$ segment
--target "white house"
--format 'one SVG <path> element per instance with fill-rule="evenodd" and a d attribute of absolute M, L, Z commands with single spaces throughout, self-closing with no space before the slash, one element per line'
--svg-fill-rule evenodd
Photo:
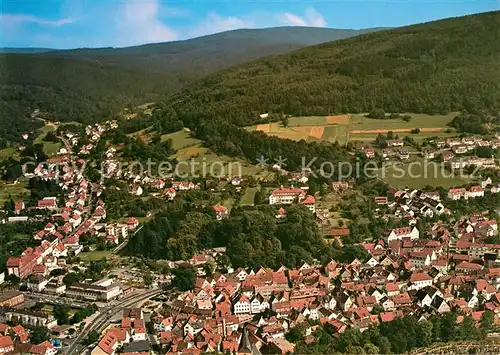
<path fill-rule="evenodd" d="M 419 230 L 415 227 L 402 227 L 404 228 L 399 228 L 391 230 L 391 231 L 387 236 L 385 239 L 386 242 L 389 242 L 393 240 L 400 240 L 404 238 L 409 238 L 412 240 L 418 239 L 419 237 Z"/>
<path fill-rule="evenodd" d="M 299 188 L 285 188 L 281 187 L 280 189 L 276 189 L 272 191 L 271 195 L 269 197 L 269 204 L 273 205 L 274 204 L 292 204 L 296 200 L 300 201 L 304 199 L 306 195 L 305 191 Z"/>
<path fill-rule="evenodd" d="M 234 313 L 235 315 L 240 314 L 247 314 L 251 312 L 251 305 L 249 300 L 246 296 L 242 295 L 234 305 Z"/>
<path fill-rule="evenodd" d="M 432 286 L 433 280 L 427 273 L 422 272 L 420 273 L 413 273 L 410 277 L 410 282 L 411 284 L 408 289 L 411 290 L 413 289 L 418 290 L 428 286 Z"/>

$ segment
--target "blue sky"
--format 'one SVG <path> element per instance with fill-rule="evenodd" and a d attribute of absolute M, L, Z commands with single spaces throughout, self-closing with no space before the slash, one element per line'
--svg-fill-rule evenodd
<path fill-rule="evenodd" d="M 0 47 L 39 47 L 62 48 L 114 46 L 119 47 L 147 43 L 180 40 L 237 28 L 257 28 L 293 25 L 338 28 L 394 27 L 445 18 L 500 9 L 498 0 L 336 0 L 151 0 L 0 0 Z"/>

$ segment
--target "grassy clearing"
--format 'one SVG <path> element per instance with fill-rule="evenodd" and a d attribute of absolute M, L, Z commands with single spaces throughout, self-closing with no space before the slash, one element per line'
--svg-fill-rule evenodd
<path fill-rule="evenodd" d="M 108 258 L 112 255 L 112 251 L 108 250 L 103 250 L 105 251 L 98 251 L 82 252 L 78 254 L 78 257 L 83 261 L 88 261 L 86 262 L 94 261 L 98 261 L 103 259 Z"/>
<path fill-rule="evenodd" d="M 34 142 L 36 145 L 36 143 L 40 143 L 44 142 L 42 140 L 46 135 L 46 134 L 50 132 L 54 132 L 56 128 L 54 126 L 50 125 L 45 125 L 45 126 L 37 130 L 38 134 L 38 136 Z"/>
<path fill-rule="evenodd" d="M 410 114 L 413 118 L 408 122 L 406 122 L 401 119 L 391 119 L 381 120 L 368 118 L 361 114 L 353 116 L 351 130 L 387 130 L 402 129 L 425 128 L 446 128 L 448 123 L 458 114 L 456 113 L 450 113 L 446 115 L 437 115 L 433 116 L 422 114 Z"/>
<path fill-rule="evenodd" d="M 30 192 L 27 188 L 28 182 L 23 180 L 18 180 L 17 184 L 5 184 L 4 182 L 0 182 L 0 205 L 2 205 L 8 201 L 9 201 L 11 197 L 14 201 L 21 200 L 28 196 Z"/>
<path fill-rule="evenodd" d="M 256 194 L 258 190 L 258 188 L 256 187 L 250 187 L 246 189 L 244 194 L 241 199 L 240 205 L 243 206 L 254 206 L 255 193 Z"/>
<path fill-rule="evenodd" d="M 267 173 L 261 168 L 257 167 L 242 159 L 233 158 L 223 155 L 218 155 L 209 149 L 198 145 L 189 147 L 179 150 L 174 156 L 178 161 L 183 163 L 178 165 L 178 172 L 181 174 L 190 174 L 192 171 L 197 174 L 206 174 L 206 176 L 219 176 L 223 175 L 228 176 L 258 175 L 255 177 L 259 177 Z"/>
<path fill-rule="evenodd" d="M 39 133 L 38 137 L 34 140 L 34 144 L 40 144 L 40 143 L 44 145 L 43 149 L 45 153 L 47 156 L 51 156 L 56 154 L 63 145 L 61 142 L 49 142 L 43 141 L 43 137 L 44 139 L 48 132 L 54 132 L 57 128 L 53 125 L 45 125 L 44 127 L 40 128 L 37 132 Z"/>
<path fill-rule="evenodd" d="M 171 139 L 172 141 L 172 147 L 176 150 L 182 149 L 188 147 L 196 145 L 199 145 L 201 141 L 191 136 L 190 132 L 189 132 L 185 130 L 181 130 L 183 131 L 173 132 L 175 133 L 166 134 L 161 137 L 162 141 L 166 141 L 167 139 Z"/>
<path fill-rule="evenodd" d="M 349 134 L 349 130 L 348 126 L 336 125 L 329 125 L 331 126 L 326 126 L 323 133 L 322 140 L 324 140 L 332 143 L 337 142 L 342 145 L 346 144 L 348 139 Z"/>
<path fill-rule="evenodd" d="M 258 130 L 272 136 L 276 136 L 283 139 L 314 141 L 322 141 L 333 142 L 337 141 L 341 144 L 345 144 L 347 142 L 349 125 L 329 124 L 327 122 L 327 117 L 321 117 L 316 116 L 312 117 L 294 117 L 290 118 L 290 122 L 288 127 L 283 127 L 281 123 L 275 122 L 268 124 L 263 124 L 246 128 L 250 131 L 254 131 Z"/>
<path fill-rule="evenodd" d="M 326 116 L 303 116 L 301 117 L 290 117 L 289 120 L 289 125 L 290 127 L 297 126 L 321 126 L 326 125 L 328 124 L 326 118 Z"/>
<path fill-rule="evenodd" d="M 258 130 L 270 135 L 285 139 L 315 141 L 337 142 L 340 144 L 345 144 L 349 141 L 370 141 L 375 139 L 379 131 L 384 132 L 391 130 L 403 137 L 410 134 L 409 131 L 415 128 L 420 128 L 422 133 L 411 136 L 418 140 L 421 140 L 427 137 L 449 137 L 457 134 L 454 131 L 450 132 L 443 132 L 450 129 L 447 125 L 458 113 L 451 113 L 446 115 L 439 115 L 433 116 L 422 114 L 409 114 L 413 117 L 409 122 L 399 119 L 376 120 L 365 117 L 366 114 L 332 116 L 291 117 L 289 120 L 289 127 L 283 127 L 280 122 L 275 122 L 247 127 L 247 130 L 252 131 Z M 319 128 L 323 126 L 323 132 L 321 136 L 318 136 Z"/>
<path fill-rule="evenodd" d="M 0 161 L 6 160 L 7 159 L 11 157 L 15 158 L 19 157 L 19 151 L 16 149 L 12 147 L 8 147 L 10 148 L 7 148 L 0 150 Z"/>
<path fill-rule="evenodd" d="M 57 153 L 63 146 L 63 144 L 58 142 L 43 142 L 44 146 L 43 148 L 44 152 L 47 156 L 51 156 L 57 154 Z"/>
<path fill-rule="evenodd" d="M 428 163 L 426 164 L 420 159 L 411 164 L 405 164 L 399 163 L 391 165 L 379 170 L 377 173 L 380 179 L 397 188 L 402 189 L 407 187 L 410 188 L 423 188 L 428 185 L 435 187 L 451 188 L 463 185 L 471 182 L 470 178 L 458 176 L 452 176 L 450 171 L 442 169 L 440 164 Z"/>
<path fill-rule="evenodd" d="M 81 122 L 73 121 L 70 121 L 66 122 L 61 122 L 59 125 L 59 127 L 62 127 L 70 125 L 82 126 L 83 124 Z"/>

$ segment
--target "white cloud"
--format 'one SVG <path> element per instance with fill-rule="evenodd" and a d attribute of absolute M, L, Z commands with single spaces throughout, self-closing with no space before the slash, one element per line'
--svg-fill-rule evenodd
<path fill-rule="evenodd" d="M 255 20 L 250 19 L 232 16 L 226 17 L 221 16 L 214 12 L 210 12 L 204 20 L 198 24 L 193 27 L 192 29 L 188 30 L 187 37 L 196 37 L 215 33 L 237 29 L 246 28 L 252 28 L 256 26 Z"/>
<path fill-rule="evenodd" d="M 50 20 L 31 15 L 17 14 L 0 14 L 0 21 L 3 27 L 13 27 L 19 25 L 30 23 L 37 24 L 43 26 L 49 26 L 60 27 L 74 22 L 74 20 L 70 18 L 63 18 L 55 20 Z"/>
<path fill-rule="evenodd" d="M 281 15 L 280 20 L 281 24 L 291 26 L 299 26 L 322 27 L 326 27 L 327 23 L 323 16 L 319 13 L 313 8 L 309 6 L 306 10 L 303 16 L 301 16 L 291 13 L 285 13 Z"/>
<path fill-rule="evenodd" d="M 153 0 L 148 2 L 132 2 L 126 3 L 116 17 L 118 36 L 117 45 L 122 46 L 134 45 L 148 43 L 170 41 L 177 39 L 177 35 L 175 31 L 159 20 L 160 8 L 159 0 Z"/>

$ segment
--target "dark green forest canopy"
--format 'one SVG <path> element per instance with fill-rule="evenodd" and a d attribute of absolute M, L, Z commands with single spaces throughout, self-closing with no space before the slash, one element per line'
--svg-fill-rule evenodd
<path fill-rule="evenodd" d="M 93 62 L 31 55 L 3 54 L 0 58 L 0 122 L 2 138 L 13 140 L 23 131 L 30 131 L 43 124 L 31 118 L 32 111 L 36 109 L 47 113 L 50 119 L 56 121 L 75 121 L 85 123 L 91 123 L 101 121 L 119 112 L 127 103 L 143 103 L 144 101 L 161 99 L 166 92 L 165 80 L 161 75 L 141 72 L 136 70 L 105 66 L 97 62 Z"/>
<path fill-rule="evenodd" d="M 484 110 L 496 114 L 500 108 L 500 21 L 500 11 L 449 19 L 397 29 L 372 33 L 339 41 L 322 44 L 283 55 L 267 57 L 215 73 L 185 87 L 175 98 L 175 107 L 178 112 L 187 114 L 191 127 L 208 118 L 218 118 L 240 126 L 254 124 L 260 113 L 271 111 L 297 115 L 322 115 L 338 113 L 369 111 L 376 108 L 382 108 L 387 112 L 414 112 L 437 113 L 464 110 Z"/>

